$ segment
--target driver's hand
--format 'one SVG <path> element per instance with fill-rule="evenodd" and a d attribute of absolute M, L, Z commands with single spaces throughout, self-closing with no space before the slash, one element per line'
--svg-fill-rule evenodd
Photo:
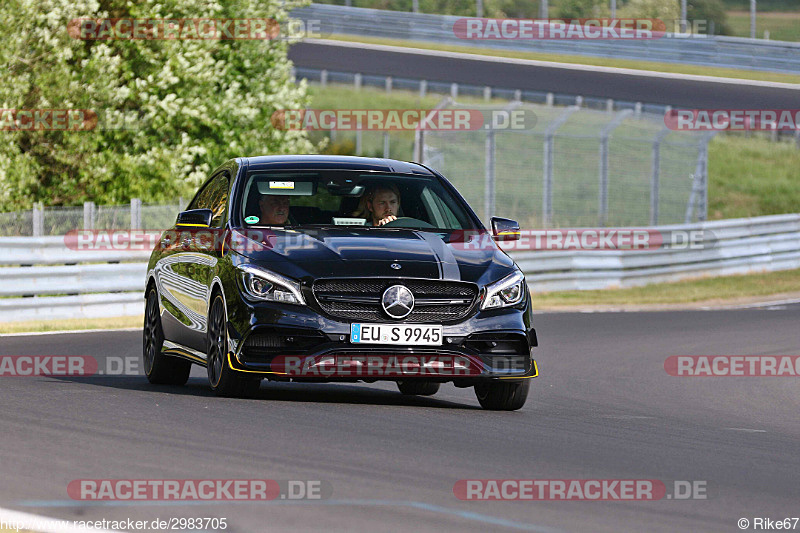
<path fill-rule="evenodd" d="M 397 217 L 393 215 L 390 215 L 378 221 L 377 225 L 380 226 L 385 224 L 389 222 L 397 220 Z"/>

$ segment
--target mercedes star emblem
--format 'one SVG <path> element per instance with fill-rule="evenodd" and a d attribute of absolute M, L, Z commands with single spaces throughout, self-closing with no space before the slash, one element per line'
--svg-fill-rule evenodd
<path fill-rule="evenodd" d="M 389 266 L 393 269 L 398 270 L 402 268 L 402 266 L 398 263 L 393 263 Z"/>
<path fill-rule="evenodd" d="M 385 312 L 391 317 L 397 319 L 401 319 L 406 317 L 412 312 L 414 305 L 414 297 L 411 291 L 406 287 L 402 285 L 394 285 L 385 290 L 382 297 L 382 306 Z"/>

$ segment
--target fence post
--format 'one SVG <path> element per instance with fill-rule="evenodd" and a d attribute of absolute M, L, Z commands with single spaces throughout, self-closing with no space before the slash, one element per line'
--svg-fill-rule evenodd
<path fill-rule="evenodd" d="M 39 237 L 43 236 L 44 232 L 43 209 L 43 205 L 41 202 L 33 203 L 32 212 L 32 233 L 34 237 Z"/>
<path fill-rule="evenodd" d="M 362 81 L 362 77 L 361 73 L 356 73 L 354 76 L 354 87 L 356 91 L 360 90 L 361 89 Z"/>
<path fill-rule="evenodd" d="M 576 96 L 575 99 L 575 103 L 574 105 L 578 107 L 582 107 L 583 105 L 583 97 L 581 96 Z"/>
<path fill-rule="evenodd" d="M 486 131 L 485 150 L 485 179 L 484 206 L 485 220 L 487 223 L 494 214 L 495 204 L 495 168 L 496 146 L 495 132 L 492 128 Z"/>
<path fill-rule="evenodd" d="M 419 97 L 423 99 L 426 95 L 427 91 L 427 80 L 421 80 L 420 82 L 419 93 Z"/>
<path fill-rule="evenodd" d="M 450 94 L 451 98 L 455 99 L 459 98 L 458 97 L 459 88 L 458 83 L 451 83 L 450 90 Z"/>
<path fill-rule="evenodd" d="M 599 183 L 598 227 L 602 227 L 606 226 L 608 214 L 608 170 L 609 160 L 608 147 L 610 134 L 625 118 L 633 113 L 632 109 L 624 110 L 617 114 L 613 120 L 602 129 L 600 140 L 600 158 Z"/>
<path fill-rule="evenodd" d="M 383 157 L 388 159 L 390 156 L 390 142 L 389 133 L 384 131 L 383 136 Z"/>
<path fill-rule="evenodd" d="M 356 145 L 355 149 L 356 151 L 356 155 L 362 155 L 362 144 L 363 130 L 357 128 L 356 133 Z"/>
<path fill-rule="evenodd" d="M 546 105 L 551 108 L 554 104 L 554 97 L 553 93 L 549 92 L 546 95 Z"/>
<path fill-rule="evenodd" d="M 326 69 L 322 69 L 320 73 L 320 84 L 323 88 L 327 86 L 328 76 L 328 72 Z"/>
<path fill-rule="evenodd" d="M 717 132 L 709 132 L 704 138 L 702 143 L 700 157 L 701 167 L 701 199 L 699 209 L 699 220 L 706 221 L 708 213 L 708 145 Z"/>
<path fill-rule="evenodd" d="M 556 130 L 567 121 L 570 115 L 580 109 L 576 106 L 572 106 L 563 111 L 553 122 L 548 125 L 544 135 L 543 179 L 542 208 L 542 223 L 544 227 L 549 227 L 552 221 L 552 193 L 553 173 L 554 157 L 553 152 L 554 138 Z"/>
<path fill-rule="evenodd" d="M 489 101 L 491 98 L 491 87 L 489 86 L 485 86 L 483 90 L 483 94 L 484 100 Z"/>
<path fill-rule="evenodd" d="M 414 157 L 414 161 L 425 164 L 423 156 L 424 154 L 424 131 L 418 126 L 415 131 L 414 152 L 413 150 Z M 429 112 L 426 114 L 425 121 L 426 123 L 428 118 L 432 113 L 449 105 L 453 102 L 450 97 L 445 97 Z"/>
<path fill-rule="evenodd" d="M 515 90 L 513 100 L 517 102 L 521 102 L 522 96 L 522 91 L 520 90 Z"/>
<path fill-rule="evenodd" d="M 130 229 L 141 229 L 141 200 L 137 198 L 132 198 L 130 205 Z"/>
<path fill-rule="evenodd" d="M 391 93 L 392 89 L 392 78 L 391 76 L 387 76 L 385 80 L 385 89 L 386 93 Z"/>
<path fill-rule="evenodd" d="M 653 141 L 652 150 L 651 182 L 650 187 L 650 225 L 654 226 L 658 224 L 659 214 L 660 184 L 660 146 L 663 139 L 671 130 L 665 127 L 657 133 Z"/>
<path fill-rule="evenodd" d="M 88 201 L 83 203 L 83 216 L 84 214 L 83 227 L 85 229 L 94 229 L 95 223 L 95 213 L 96 207 L 94 202 Z"/>

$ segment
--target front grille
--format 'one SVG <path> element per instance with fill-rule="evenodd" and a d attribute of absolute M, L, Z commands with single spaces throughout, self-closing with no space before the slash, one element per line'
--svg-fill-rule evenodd
<path fill-rule="evenodd" d="M 332 316 L 343 319 L 375 322 L 380 321 L 395 320 L 383 311 L 381 301 L 383 293 L 388 287 L 400 284 L 410 289 L 415 299 L 414 311 L 402 321 L 416 323 L 435 322 L 449 322 L 461 320 L 467 316 L 472 308 L 478 295 L 478 289 L 475 284 L 457 281 L 379 278 L 359 278 L 357 279 L 321 279 L 314 282 L 313 291 L 316 299 L 323 311 Z"/>

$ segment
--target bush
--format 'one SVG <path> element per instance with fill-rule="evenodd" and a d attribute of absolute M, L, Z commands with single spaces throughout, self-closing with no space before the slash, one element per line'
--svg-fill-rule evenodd
<path fill-rule="evenodd" d="M 604 0 L 560 0 L 556 5 L 556 17 L 561 18 L 589 18 L 606 17 L 610 16 L 608 1 Z"/>
<path fill-rule="evenodd" d="M 720 0 L 688 0 L 687 5 L 687 16 L 688 20 L 701 20 L 710 21 L 705 33 L 723 35 L 728 35 L 732 33 L 726 22 L 726 12 L 725 7 Z M 713 22 L 713 29 L 710 23 Z"/>
<path fill-rule="evenodd" d="M 102 204 L 122 204 L 137 196 L 148 202 L 165 202 L 190 193 L 218 164 L 234 156 L 314 151 L 303 131 L 277 131 L 271 127 L 270 116 L 275 109 L 300 108 L 308 104 L 305 86 L 292 84 L 285 40 L 107 40 L 85 41 L 70 37 L 67 30 L 69 21 L 76 18 L 239 18 L 262 17 L 286 21 L 288 11 L 300 4 L 297 0 L 261 0 L 227 0 L 220 3 L 201 0 L 79 0 L 18 0 L 0 3 L 0 69 L 4 73 L 0 91 L 0 109 L 87 109 L 112 119 L 134 115 L 133 129 L 106 129 L 102 123 L 90 131 L 4 131 L 0 151 L 0 210 L 27 208 L 36 200 L 51 205 L 75 205 L 89 199 Z"/>

